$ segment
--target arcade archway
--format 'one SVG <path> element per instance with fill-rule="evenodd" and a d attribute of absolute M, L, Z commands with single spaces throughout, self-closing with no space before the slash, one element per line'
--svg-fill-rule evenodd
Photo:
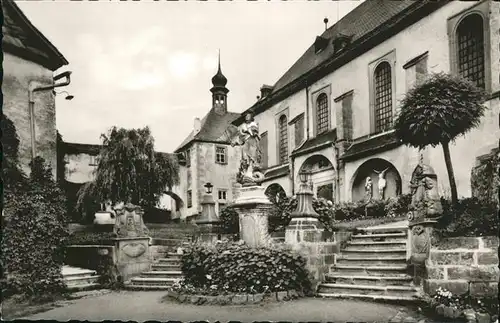
<path fill-rule="evenodd" d="M 352 181 L 352 200 L 354 202 L 363 200 L 367 198 L 366 191 L 366 185 L 368 178 L 371 180 L 372 194 L 372 199 L 386 199 L 391 197 L 395 197 L 401 194 L 401 177 L 398 171 L 394 165 L 386 160 L 379 158 L 375 158 L 366 161 L 359 167 L 353 176 Z"/>
<path fill-rule="evenodd" d="M 318 197 L 324 198 L 333 202 L 335 199 L 335 184 L 336 176 L 334 167 L 331 161 L 323 155 L 317 154 L 318 155 L 313 155 L 307 158 L 301 166 L 299 172 L 303 170 L 308 170 L 311 174 L 311 179 L 314 193 Z"/>

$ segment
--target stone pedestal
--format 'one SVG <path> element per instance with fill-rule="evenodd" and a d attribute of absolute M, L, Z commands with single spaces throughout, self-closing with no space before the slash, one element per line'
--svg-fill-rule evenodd
<path fill-rule="evenodd" d="M 127 281 L 132 277 L 137 275 L 145 271 L 149 271 L 152 263 L 151 256 L 149 249 L 149 237 L 132 237 L 130 238 L 117 238 L 115 241 L 115 252 L 116 266 L 119 272 L 122 277 L 123 281 Z"/>
<path fill-rule="evenodd" d="M 238 197 L 233 204 L 234 208 L 239 215 L 240 231 L 240 238 L 245 241 L 246 244 L 252 247 L 266 246 L 271 244 L 272 240 L 268 232 L 268 217 L 272 208 L 272 204 L 264 193 L 265 189 L 260 186 L 239 187 Z"/>
<path fill-rule="evenodd" d="M 215 223 L 210 223 L 198 224 L 199 228 L 197 241 L 198 240 L 199 242 L 206 243 L 214 244 L 218 241 L 222 239 L 222 235 L 221 231 L 220 224 L 219 222 Z"/>

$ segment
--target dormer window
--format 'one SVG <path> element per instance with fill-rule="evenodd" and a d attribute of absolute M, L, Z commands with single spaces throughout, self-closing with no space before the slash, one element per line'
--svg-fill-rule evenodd
<path fill-rule="evenodd" d="M 334 49 L 334 53 L 337 53 L 341 51 L 349 45 L 351 38 L 351 37 L 344 35 L 339 35 L 333 40 L 332 44 Z"/>
<path fill-rule="evenodd" d="M 327 47 L 328 43 L 328 39 L 325 38 L 320 36 L 317 36 L 314 45 L 315 49 L 315 53 L 317 54 L 324 50 Z"/>

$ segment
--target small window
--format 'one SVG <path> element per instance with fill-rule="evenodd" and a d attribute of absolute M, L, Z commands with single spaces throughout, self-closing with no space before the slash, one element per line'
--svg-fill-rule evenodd
<path fill-rule="evenodd" d="M 90 156 L 90 158 L 89 165 L 92 166 L 97 166 L 98 164 L 98 156 Z"/>
<path fill-rule="evenodd" d="M 284 114 L 279 119 L 278 133 L 279 137 L 279 160 L 281 164 L 284 164 L 288 162 L 288 135 L 287 122 L 287 118 Z"/>
<path fill-rule="evenodd" d="M 328 96 L 324 93 L 322 93 L 318 96 L 317 101 L 317 108 L 316 112 L 317 120 L 317 134 L 320 134 L 328 130 L 328 124 L 329 126 L 328 118 L 329 114 L 328 107 Z"/>
<path fill-rule="evenodd" d="M 295 142 L 295 147 L 298 147 L 302 142 L 304 138 L 304 117 L 303 115 L 296 119 L 296 120 L 294 124 Z"/>
<path fill-rule="evenodd" d="M 223 146 L 216 146 L 216 163 L 221 164 L 227 164 L 227 148 Z"/>
<path fill-rule="evenodd" d="M 186 167 L 188 167 L 188 169 L 191 165 L 191 149 L 187 149 L 185 152 L 186 156 Z"/>
<path fill-rule="evenodd" d="M 219 190 L 218 193 L 218 200 L 222 201 L 226 201 L 227 199 L 227 190 Z"/>
<path fill-rule="evenodd" d="M 187 192 L 187 207 L 190 208 L 192 207 L 192 192 L 193 191 L 189 190 Z"/>

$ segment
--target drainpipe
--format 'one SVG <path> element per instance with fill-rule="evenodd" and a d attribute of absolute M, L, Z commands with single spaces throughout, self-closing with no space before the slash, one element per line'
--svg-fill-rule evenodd
<path fill-rule="evenodd" d="M 62 73 L 55 76 L 52 80 L 56 81 L 64 77 L 66 78 L 66 81 L 48 86 L 37 86 L 38 84 L 34 81 L 29 82 L 29 111 L 31 134 L 31 141 L 32 159 L 34 159 L 36 155 L 36 149 L 35 145 L 36 143 L 35 128 L 34 99 L 34 93 L 37 92 L 49 90 L 53 90 L 55 88 L 69 85 L 71 80 L 70 79 L 71 71 L 67 71 Z"/>
<path fill-rule="evenodd" d="M 306 94 L 306 142 L 309 138 L 309 101 L 309 88 L 306 80 L 306 88 L 305 86 Z"/>

